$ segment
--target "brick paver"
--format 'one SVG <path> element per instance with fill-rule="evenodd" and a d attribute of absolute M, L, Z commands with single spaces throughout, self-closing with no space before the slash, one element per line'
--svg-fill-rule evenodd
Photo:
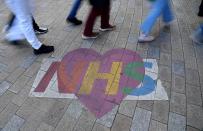
<path fill-rule="evenodd" d="M 118 27 L 115 31 L 104 33 L 96 40 L 82 40 L 81 35 L 85 25 L 75 27 L 65 22 L 66 16 L 74 0 L 36 0 L 36 12 L 35 17 L 37 22 L 49 28 L 49 33 L 39 36 L 39 39 L 46 44 L 54 45 L 56 50 L 53 54 L 35 56 L 32 52 L 31 47 L 26 43 L 19 45 L 12 45 L 3 41 L 3 33 L 0 33 L 0 126 L 0 130 L 5 131 L 86 131 L 139 131 L 199 131 L 203 130 L 203 46 L 198 46 L 192 42 L 189 36 L 194 29 L 203 21 L 203 19 L 197 17 L 196 13 L 201 0 L 172 0 L 172 5 L 175 15 L 175 20 L 169 29 L 163 29 L 163 23 L 159 20 L 153 29 L 152 34 L 160 36 L 154 42 L 147 44 L 140 44 L 136 42 L 140 32 L 139 27 L 147 14 L 148 10 L 147 0 L 112 0 L 111 21 Z M 68 52 L 79 48 L 90 48 L 102 54 L 114 48 L 123 48 L 133 50 L 140 54 L 143 59 L 148 58 L 156 59 L 158 64 L 158 77 L 166 91 L 169 99 L 164 101 L 144 100 L 140 99 L 136 101 L 123 101 L 106 114 L 100 118 L 96 118 L 80 101 L 75 99 L 39 98 L 29 96 L 30 90 L 37 86 L 40 80 L 48 69 L 49 65 L 54 61 L 59 60 Z M 0 29 L 2 29 L 7 19 L 9 12 L 3 1 L 5 0 L 0 0 Z M 79 12 L 78 17 L 85 21 L 89 10 L 88 2 L 85 0 Z M 56 86 L 56 75 L 52 80 L 52 85 L 50 85 L 50 94 L 58 90 L 53 86 Z M 97 30 L 99 26 L 99 20 L 97 20 L 95 29 Z M 36 76 L 39 76 L 36 80 Z"/>

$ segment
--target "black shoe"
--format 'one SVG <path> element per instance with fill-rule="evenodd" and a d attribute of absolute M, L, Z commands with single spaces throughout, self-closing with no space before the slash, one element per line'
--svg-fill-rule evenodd
<path fill-rule="evenodd" d="M 82 21 L 77 19 L 78 18 L 67 18 L 66 21 L 71 23 L 75 25 L 81 25 L 82 23 Z"/>
<path fill-rule="evenodd" d="M 37 55 L 42 54 L 49 53 L 54 51 L 54 46 L 40 45 L 42 46 L 38 49 L 34 49 L 34 54 Z"/>
<path fill-rule="evenodd" d="M 48 28 L 42 27 L 38 27 L 40 28 L 34 29 L 36 34 L 44 34 L 48 32 Z"/>

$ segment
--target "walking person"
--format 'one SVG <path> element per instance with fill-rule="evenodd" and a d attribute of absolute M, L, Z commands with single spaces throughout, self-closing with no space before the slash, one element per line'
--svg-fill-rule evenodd
<path fill-rule="evenodd" d="M 155 39 L 154 36 L 151 36 L 150 33 L 152 29 L 152 28 L 155 24 L 156 21 L 162 14 L 163 18 L 163 22 L 167 25 L 169 25 L 173 20 L 174 19 L 172 11 L 170 5 L 170 0 L 150 0 L 152 4 L 152 6 L 151 10 L 150 10 L 148 15 L 144 21 L 141 26 L 141 33 L 138 39 L 138 42 L 150 42 L 154 40 Z"/>
<path fill-rule="evenodd" d="M 36 36 L 36 35 L 33 29 L 33 25 L 31 8 L 31 4 L 32 4 L 30 0 L 5 0 L 6 3 L 9 8 L 16 18 L 14 19 L 13 24 L 6 33 L 6 39 L 11 42 L 17 41 L 25 39 L 30 43 L 33 49 L 34 54 L 39 55 L 37 54 L 49 53 L 55 50 L 53 46 L 48 46 L 41 43 Z"/>
<path fill-rule="evenodd" d="M 70 12 L 66 20 L 66 21 L 71 23 L 75 25 L 81 25 L 82 23 L 82 21 L 78 19 L 77 18 L 76 16 L 80 6 L 82 2 L 82 0 L 75 0 Z"/>
<path fill-rule="evenodd" d="M 115 29 L 115 26 L 110 24 L 109 22 L 110 18 L 110 0 L 90 0 L 90 5 L 91 3 L 92 7 L 90 11 L 89 15 L 87 19 L 85 27 L 84 32 L 82 35 L 82 38 L 85 39 L 93 39 L 98 37 L 99 33 L 97 32 L 93 32 L 93 27 L 95 23 L 96 18 L 99 16 L 101 16 L 101 22 L 100 31 L 107 31 Z"/>

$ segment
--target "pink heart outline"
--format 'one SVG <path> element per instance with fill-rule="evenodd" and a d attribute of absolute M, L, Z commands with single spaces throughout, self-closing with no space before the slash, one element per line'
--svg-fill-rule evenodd
<path fill-rule="evenodd" d="M 64 71 L 67 76 L 71 79 L 73 79 L 70 73 L 74 67 L 74 64 L 82 62 L 86 62 L 86 64 L 83 69 L 83 71 L 75 86 L 76 87 L 73 93 L 77 96 L 80 101 L 81 102 L 98 118 L 102 117 L 104 115 L 108 112 L 112 110 L 115 106 L 121 103 L 122 101 L 126 96 L 127 95 L 123 93 L 122 89 L 128 85 L 128 87 L 136 88 L 141 82 L 142 81 L 137 81 L 124 75 L 123 70 L 125 66 L 129 63 L 134 62 L 143 62 L 142 58 L 135 52 L 130 50 L 124 49 L 113 49 L 106 52 L 105 54 L 101 55 L 95 51 L 91 49 L 84 48 L 80 48 L 67 53 L 63 58 L 61 62 L 62 63 L 66 66 L 65 70 Z M 112 62 L 122 62 L 124 66 L 123 65 L 121 76 L 119 83 L 119 89 L 117 95 L 112 96 L 110 95 L 105 95 L 105 89 L 107 81 L 105 80 L 100 80 L 98 79 L 94 81 L 93 89 L 92 89 L 91 93 L 87 95 L 81 94 L 78 93 L 79 90 L 89 64 L 89 63 L 93 61 L 100 61 L 100 66 L 99 73 L 109 73 L 112 65 Z M 145 71 L 144 66 L 136 70 L 144 75 Z"/>

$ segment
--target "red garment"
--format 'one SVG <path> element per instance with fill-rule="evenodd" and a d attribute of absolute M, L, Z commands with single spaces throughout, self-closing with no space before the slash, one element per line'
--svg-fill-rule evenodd
<path fill-rule="evenodd" d="M 101 28 L 109 27 L 110 11 L 110 4 L 107 4 L 109 5 L 105 5 L 107 6 L 103 8 L 98 8 L 94 6 L 92 8 L 87 19 L 86 24 L 84 31 L 84 35 L 87 36 L 91 35 L 93 30 L 93 28 L 95 21 L 98 16 L 101 16 Z"/>

